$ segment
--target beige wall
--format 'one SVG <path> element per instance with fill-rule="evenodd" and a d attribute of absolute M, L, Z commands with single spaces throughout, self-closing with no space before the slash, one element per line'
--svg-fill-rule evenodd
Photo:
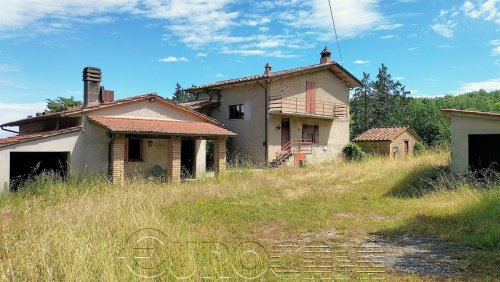
<path fill-rule="evenodd" d="M 388 155 L 390 154 L 391 142 L 389 141 L 356 141 L 356 144 L 358 144 L 364 152 L 375 155 Z"/>
<path fill-rule="evenodd" d="M 340 157 L 342 149 L 349 141 L 349 125 L 347 120 L 329 120 L 319 119 L 288 116 L 290 123 L 290 139 L 302 139 L 302 126 L 303 124 L 319 126 L 319 142 L 313 145 L 313 153 L 306 156 L 306 163 L 313 163 L 327 161 L 336 159 Z M 269 160 L 271 161 L 275 158 L 276 154 L 281 148 L 281 129 L 276 128 L 281 126 L 281 120 L 287 116 L 277 115 L 271 114 L 269 121 Z"/>
<path fill-rule="evenodd" d="M 94 115 L 118 117 L 145 118 L 171 120 L 190 121 L 205 121 L 205 120 L 194 115 L 173 107 L 167 106 L 158 101 L 154 102 L 146 101 L 142 101 L 126 104 L 116 107 L 110 107 L 97 110 L 88 113 L 88 115 Z"/>
<path fill-rule="evenodd" d="M 412 156 L 414 151 L 414 148 L 416 141 L 415 137 L 407 131 L 406 131 L 396 138 L 391 144 L 391 146 L 390 155 L 393 156 L 397 157 L 404 156 L 404 141 L 408 141 L 409 142 L 408 155 Z"/>
<path fill-rule="evenodd" d="M 221 106 L 211 111 L 211 116 L 224 124 L 225 127 L 238 134 L 233 139 L 234 148 L 238 150 L 244 157 L 248 157 L 257 162 L 265 162 L 265 148 L 263 144 L 265 140 L 265 89 L 256 84 L 252 84 L 224 89 L 221 92 Z M 237 119 L 235 120 L 229 119 L 229 105 L 243 104 L 245 114 L 244 119 Z"/>
<path fill-rule="evenodd" d="M 0 192 L 8 191 L 10 172 L 10 152 L 70 152 L 69 161 L 69 170 L 83 170 L 82 164 L 84 161 L 85 152 L 81 149 L 83 148 L 76 146 L 82 142 L 81 132 L 77 131 L 55 136 L 21 143 L 3 147 L 0 148 Z"/>
<path fill-rule="evenodd" d="M 451 145 L 452 149 L 451 156 L 451 165 L 452 169 L 462 172 L 467 172 L 469 163 L 468 154 L 469 150 L 468 137 L 469 134 L 500 134 L 500 120 L 497 120 L 459 116 L 455 115 L 451 117 Z M 496 148 L 491 148 L 498 150 L 500 146 Z"/>
<path fill-rule="evenodd" d="M 281 126 L 281 118 L 286 116 L 265 113 L 265 90 L 256 83 L 234 87 L 226 88 L 221 90 L 221 104 L 220 108 L 212 110 L 211 116 L 223 123 L 226 127 L 239 135 L 234 140 L 236 149 L 244 155 L 249 156 L 254 160 L 260 162 L 265 162 L 265 149 L 263 145 L 265 138 L 265 117 L 268 116 L 268 160 L 272 161 L 281 146 L 281 130 L 276 128 Z M 317 82 L 316 100 L 349 104 L 349 94 L 344 83 L 328 70 L 276 79 L 269 84 L 269 96 L 282 95 L 286 97 L 306 97 L 306 81 Z M 291 139 L 302 139 L 302 124 L 315 125 L 320 125 L 320 143 L 313 146 L 313 155 L 308 156 L 307 162 L 315 162 L 336 159 L 340 154 L 342 149 L 349 141 L 349 125 L 347 119 L 330 120 L 313 118 L 291 117 Z M 244 120 L 229 120 L 228 106 L 235 104 L 244 104 L 245 116 Z"/>
<path fill-rule="evenodd" d="M 270 94 L 272 96 L 295 97 L 306 98 L 306 81 L 317 82 L 316 99 L 320 100 L 339 103 L 343 103 L 349 106 L 349 91 L 344 83 L 329 70 L 325 70 L 323 71 L 295 76 L 274 80 L 271 85 Z"/>

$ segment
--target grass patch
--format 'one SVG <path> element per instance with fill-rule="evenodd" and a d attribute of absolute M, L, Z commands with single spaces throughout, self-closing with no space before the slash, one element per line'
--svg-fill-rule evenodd
<path fill-rule="evenodd" d="M 414 158 L 397 160 L 380 157 L 353 163 L 334 162 L 297 168 L 283 168 L 260 171 L 231 171 L 217 179 L 206 179 L 176 185 L 136 179 L 121 186 L 113 185 L 99 177 L 84 176 L 71 178 L 65 183 L 51 179 L 41 179 L 19 192 L 0 195 L 0 280 L 124 280 L 137 279 L 120 257 L 131 235 L 145 228 L 158 229 L 164 242 L 221 242 L 226 244 L 229 254 L 243 241 L 253 241 L 267 248 L 280 241 L 301 239 L 303 234 L 317 234 L 315 238 L 321 240 L 325 230 L 335 230 L 337 242 L 363 241 L 371 234 L 415 233 L 435 236 L 453 242 L 458 247 L 455 255 L 459 260 L 459 266 L 472 276 L 484 279 L 500 278 L 497 267 L 499 248 L 500 187 L 490 184 L 477 187 L 467 182 L 457 182 L 452 189 L 437 188 L 440 177 L 445 180 L 450 153 L 443 152 L 425 152 Z M 188 265 L 208 273 L 227 272 L 233 273 L 229 264 L 216 266 L 209 254 L 200 251 L 193 257 L 187 245 L 177 245 L 175 257 L 169 256 L 168 247 L 155 257 L 170 258 L 162 262 L 176 273 L 189 272 Z M 418 275 L 390 273 L 387 278 L 419 279 Z M 434 188 L 415 192 L 425 181 L 436 184 Z M 276 276 L 269 270 L 261 279 L 276 280 Z M 173 279 L 174 275 L 166 271 L 158 280 Z M 237 257 L 229 255 L 228 261 L 238 261 Z M 466 253 L 461 248 L 471 248 Z M 220 250 L 224 253 L 225 245 Z"/>

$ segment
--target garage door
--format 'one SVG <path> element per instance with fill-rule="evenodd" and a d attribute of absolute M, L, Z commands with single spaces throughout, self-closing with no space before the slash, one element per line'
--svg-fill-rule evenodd
<path fill-rule="evenodd" d="M 51 171 L 62 178 L 66 178 L 68 167 L 68 160 L 69 152 L 10 152 L 10 189 L 14 191 L 18 189 L 25 181 L 32 179 L 43 172 Z"/>
<path fill-rule="evenodd" d="M 469 135 L 469 165 L 471 169 L 476 170 L 491 167 L 499 171 L 500 171 L 500 134 L 485 134 L 483 135 Z"/>

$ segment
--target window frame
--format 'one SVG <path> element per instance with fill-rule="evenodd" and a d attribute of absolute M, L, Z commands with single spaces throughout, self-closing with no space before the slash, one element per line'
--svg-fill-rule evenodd
<path fill-rule="evenodd" d="M 304 134 L 306 129 L 307 130 L 309 134 L 309 130 L 312 130 L 312 137 L 311 139 L 313 144 L 318 144 L 319 142 L 319 125 L 302 124 L 302 139 L 305 140 L 308 138 L 304 138 Z M 311 135 L 310 133 L 309 135 Z M 310 128 L 312 129 L 309 129 Z"/>
<path fill-rule="evenodd" d="M 229 112 L 229 119 L 232 120 L 238 120 L 243 119 L 245 118 L 244 105 L 245 104 L 234 104 L 228 106 Z M 236 114 L 237 113 L 239 114 Z"/>

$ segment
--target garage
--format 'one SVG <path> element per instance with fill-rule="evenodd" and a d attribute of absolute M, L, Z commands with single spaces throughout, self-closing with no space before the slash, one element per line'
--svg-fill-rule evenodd
<path fill-rule="evenodd" d="M 490 168 L 500 171 L 500 113 L 484 112 L 450 109 L 441 110 L 451 121 L 451 168 L 456 172 L 466 173 L 483 169 Z"/>
<path fill-rule="evenodd" d="M 469 167 L 473 170 L 477 170 L 489 168 L 494 169 L 500 171 L 500 134 L 471 134 L 468 141 L 469 143 Z"/>
<path fill-rule="evenodd" d="M 21 185 L 27 181 L 45 172 L 51 172 L 64 179 L 67 175 L 68 169 L 68 160 L 69 152 L 10 152 L 10 186 L 11 191 L 16 191 L 19 187 Z"/>

